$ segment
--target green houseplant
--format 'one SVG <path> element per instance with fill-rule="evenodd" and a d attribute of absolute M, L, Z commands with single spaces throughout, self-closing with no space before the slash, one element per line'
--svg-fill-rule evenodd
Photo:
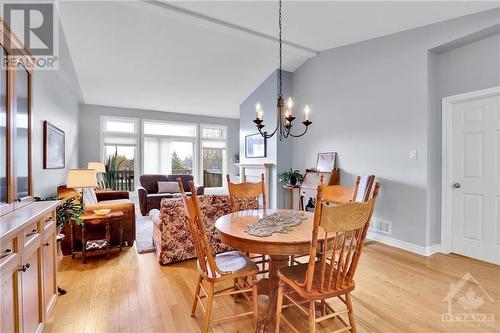
<path fill-rule="evenodd" d="M 83 224 L 83 220 L 80 217 L 84 210 L 83 206 L 80 202 L 79 197 L 72 197 L 65 199 L 58 199 L 62 201 L 56 209 L 56 223 L 59 232 L 69 221 L 73 220 L 76 224 L 81 225 Z M 40 201 L 57 200 L 58 198 L 54 196 L 43 199 L 36 197 L 33 199 L 36 201 Z"/>
<path fill-rule="evenodd" d="M 105 165 L 105 172 L 103 175 L 103 179 L 99 182 L 101 187 L 107 189 L 111 189 L 116 190 L 118 185 L 117 171 L 123 163 L 123 160 L 118 160 L 117 149 L 115 149 L 115 152 L 107 158 Z"/>
<path fill-rule="evenodd" d="M 301 182 L 305 178 L 304 177 L 300 172 L 298 169 L 294 170 L 290 169 L 289 171 L 285 171 L 279 174 L 279 178 L 281 182 L 285 182 L 293 186 L 297 184 L 297 182 Z"/>

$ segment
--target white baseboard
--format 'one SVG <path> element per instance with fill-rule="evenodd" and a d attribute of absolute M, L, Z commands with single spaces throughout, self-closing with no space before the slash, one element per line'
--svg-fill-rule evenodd
<path fill-rule="evenodd" d="M 440 252 L 440 248 L 441 248 L 440 244 L 436 244 L 426 247 L 410 243 L 396 239 L 383 235 L 371 232 L 368 232 L 367 239 L 373 240 L 387 245 L 405 250 L 424 256 L 430 256 L 436 253 Z"/>

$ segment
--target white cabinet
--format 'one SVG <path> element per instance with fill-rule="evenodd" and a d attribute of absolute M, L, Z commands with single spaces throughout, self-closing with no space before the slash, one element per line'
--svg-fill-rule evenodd
<path fill-rule="evenodd" d="M 3 216 L 0 224 L 0 333 L 40 333 L 57 298 L 56 242 L 55 210 L 58 202 L 40 202 L 30 204 Z"/>
<path fill-rule="evenodd" d="M 2 259 L 0 259 L 0 332 L 19 332 L 19 322 L 17 313 L 19 308 L 18 294 L 19 288 L 19 276 L 18 269 L 20 260 L 19 259 L 19 255 L 15 253 L 13 248 L 5 246 L 7 247 L 2 247 Z M 11 251 L 4 252 L 9 249 Z"/>

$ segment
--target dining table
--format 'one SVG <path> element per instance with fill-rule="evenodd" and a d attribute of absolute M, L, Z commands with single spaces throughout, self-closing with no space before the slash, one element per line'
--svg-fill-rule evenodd
<path fill-rule="evenodd" d="M 293 226 L 286 232 L 275 233 L 264 237 L 250 235 L 246 230 L 247 225 L 256 223 L 265 216 L 278 212 L 300 212 L 292 209 L 260 209 L 258 210 L 244 210 L 225 215 L 217 219 L 215 226 L 222 241 L 226 244 L 243 252 L 268 255 L 270 259 L 268 277 L 260 279 L 258 283 L 259 299 L 265 299 L 263 310 L 259 305 L 259 311 L 265 311 L 259 314 L 255 332 L 275 332 L 275 317 L 277 298 L 277 292 L 279 284 L 278 270 L 289 265 L 289 257 L 308 254 L 310 249 L 313 226 L 313 212 L 303 212 L 304 220 L 300 224 Z M 325 235 L 320 227 L 318 240 L 324 240 Z"/>

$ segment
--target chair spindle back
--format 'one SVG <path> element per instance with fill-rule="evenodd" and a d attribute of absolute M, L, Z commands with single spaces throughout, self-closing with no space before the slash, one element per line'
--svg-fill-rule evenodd
<path fill-rule="evenodd" d="M 341 185 L 331 185 L 329 186 L 322 184 L 323 188 L 323 196 L 322 194 L 323 201 L 326 201 L 334 203 L 339 204 L 355 201 L 357 194 L 360 181 L 361 177 L 357 175 L 354 187 L 352 188 L 345 187 Z"/>
<path fill-rule="evenodd" d="M 371 199 L 365 202 L 350 202 L 338 205 L 327 205 L 322 193 L 327 185 L 319 185 L 317 195 L 317 203 L 314 214 L 314 223 L 309 262 L 304 282 L 300 284 L 311 292 L 316 265 L 320 265 L 319 292 L 330 292 L 350 286 L 353 282 L 354 276 L 361 253 L 371 217 L 373 213 L 376 199 L 381 184 L 377 183 Z M 317 248 L 321 244 L 318 240 L 319 227 L 325 231 L 325 239 L 335 234 L 333 246 L 324 246 L 320 260 L 316 261 Z"/>
<path fill-rule="evenodd" d="M 187 195 L 183 187 L 181 178 L 177 178 L 182 199 L 188 219 L 189 227 L 191 233 L 196 255 L 197 255 L 198 265 L 205 275 L 215 277 L 217 273 L 222 275 L 227 273 L 220 270 L 217 266 L 211 247 L 210 247 L 206 233 L 205 226 L 198 199 L 193 181 L 188 182 L 191 193 L 191 197 Z"/>
<path fill-rule="evenodd" d="M 226 175 L 228 186 L 230 199 L 233 212 L 237 210 L 236 199 L 254 199 L 258 201 L 259 197 L 262 196 L 263 208 L 266 209 L 267 207 L 265 189 L 264 174 L 261 174 L 261 181 L 256 183 L 252 182 L 232 183 L 229 175 Z"/>

